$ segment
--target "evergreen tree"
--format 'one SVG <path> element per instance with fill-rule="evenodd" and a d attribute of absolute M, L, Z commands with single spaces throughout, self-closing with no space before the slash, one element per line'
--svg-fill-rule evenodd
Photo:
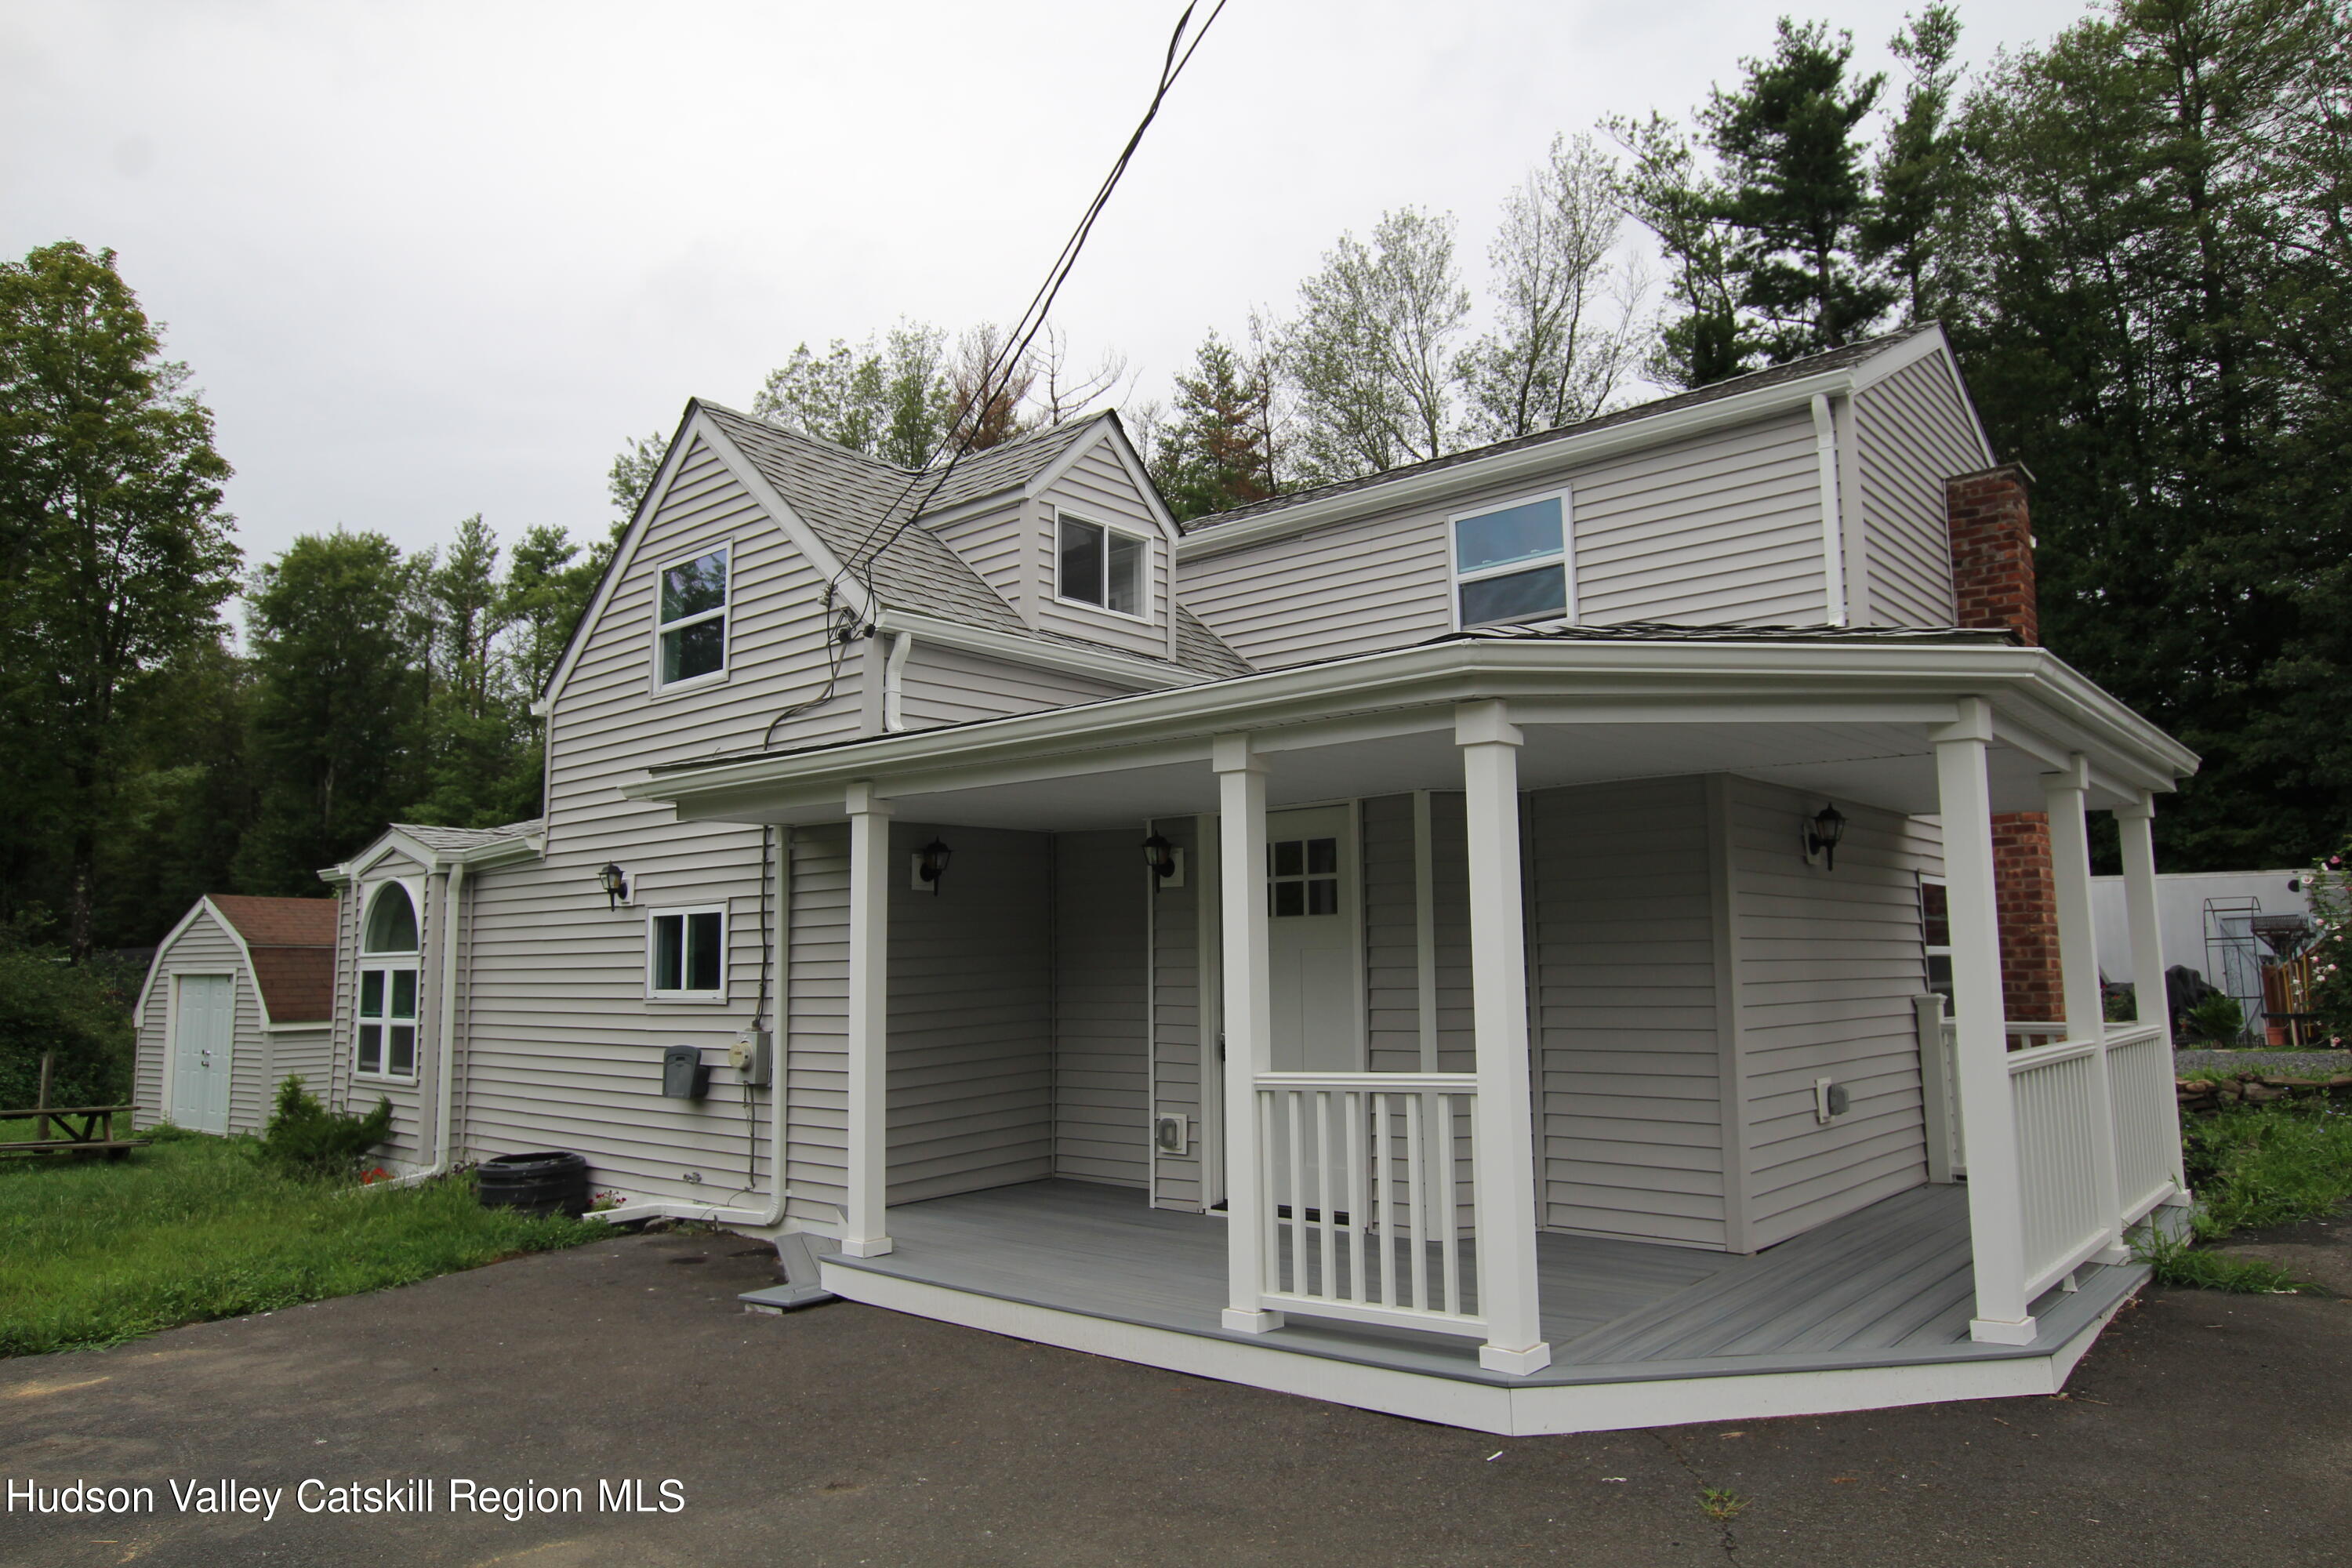
<path fill-rule="evenodd" d="M 213 637 L 216 608 L 233 593 L 238 557 L 220 500 L 230 468 L 214 448 L 211 412 L 185 388 L 185 367 L 161 359 L 161 339 L 115 267 L 113 255 L 67 241 L 31 251 L 24 261 L 0 264 L 0 780 L 10 804 L 0 830 L 0 901 L 16 906 L 35 885 L 62 891 L 69 952 L 81 959 L 92 947 L 100 840 L 114 816 L 135 744 L 122 710 L 142 680 Z"/>
<path fill-rule="evenodd" d="M 1267 499 L 1276 493 L 1270 380 L 1264 362 L 1245 363 L 1235 348 L 1213 331 L 1199 347 L 1192 374 L 1178 374 L 1173 416 L 1160 426 L 1150 459 L 1151 476 L 1174 516 L 1181 521 Z"/>
<path fill-rule="evenodd" d="M 1874 163 L 1877 200 L 1862 230 L 1862 254 L 1869 263 L 1884 268 L 1906 322 L 1924 321 L 1944 314 L 1949 300 L 1942 255 L 1958 192 L 1960 145 L 1953 118 L 1960 21 L 1950 5 L 1938 3 L 1910 18 L 1889 46 L 1912 72 L 1902 112 L 1889 131 Z"/>
<path fill-rule="evenodd" d="M 1667 385 L 1695 389 L 1747 371 L 1759 347 L 1742 308 L 1745 283 L 1737 265 L 1735 233 L 1724 215 L 1726 203 L 1719 184 L 1699 169 L 1696 149 L 1685 132 L 1654 112 L 1646 121 L 1612 120 L 1606 126 L 1631 155 L 1620 185 L 1629 211 L 1651 231 L 1669 267 L 1666 289 L 1669 311 L 1644 368 L 1651 378 Z"/>

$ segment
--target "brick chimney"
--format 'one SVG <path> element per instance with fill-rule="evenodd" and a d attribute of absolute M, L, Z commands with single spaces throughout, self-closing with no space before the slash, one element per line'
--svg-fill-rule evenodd
<path fill-rule="evenodd" d="M 2031 476 L 2021 464 L 2011 463 L 1982 472 L 1955 477 L 1946 481 L 1948 521 L 1958 626 L 2011 631 L 2026 646 L 2040 646 L 2027 485 Z M 1992 820 L 1996 894 L 2006 1017 L 2022 1021 L 2063 1021 L 2063 997 L 2047 815 L 2042 812 L 1997 814 Z"/>

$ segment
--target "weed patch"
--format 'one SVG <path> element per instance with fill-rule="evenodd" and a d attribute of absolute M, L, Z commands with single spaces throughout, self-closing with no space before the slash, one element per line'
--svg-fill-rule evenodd
<path fill-rule="evenodd" d="M 2324 1100 L 2232 1107 L 2185 1121 L 2184 1152 L 2189 1183 L 2200 1200 L 2194 1222 L 2199 1237 L 2214 1239 L 2241 1229 L 2277 1226 L 2318 1217 L 2352 1194 L 2352 1115 Z"/>
<path fill-rule="evenodd" d="M 2137 1244 L 2137 1256 L 2150 1266 L 2155 1282 L 2162 1286 L 2195 1288 L 2234 1293 L 2259 1294 L 2294 1293 L 2305 1288 L 2286 1268 L 2265 1261 L 2196 1247 L 2187 1239 L 2155 1236 Z"/>
<path fill-rule="evenodd" d="M 567 1247 L 612 1234 L 602 1223 L 527 1216 L 478 1205 L 469 1178 L 457 1177 L 397 1190 L 366 1191 L 349 1182 L 290 1173 L 260 1160 L 254 1142 L 154 1129 L 155 1142 L 122 1163 L 18 1158 L 0 1165 L 0 1357 L 113 1344 L 164 1329 L 403 1284 L 521 1254 Z"/>

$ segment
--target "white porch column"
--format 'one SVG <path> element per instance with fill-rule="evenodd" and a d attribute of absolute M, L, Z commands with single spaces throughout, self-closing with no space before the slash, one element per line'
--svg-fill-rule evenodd
<path fill-rule="evenodd" d="M 1982 1342 L 2031 1343 L 2037 1330 L 2026 1300 L 2022 1195 L 2011 1079 L 2007 1066 L 1987 758 L 1992 730 L 1989 703 L 1963 698 L 1954 722 L 1930 731 L 1936 752 L 1953 963 L 1956 1073 L 1967 1134 L 1968 1185 L 1976 1295 L 1971 1337 Z"/>
<path fill-rule="evenodd" d="M 841 1250 L 851 1257 L 877 1257 L 892 1251 L 893 1242 L 887 1233 L 887 990 L 888 905 L 891 881 L 890 804 L 877 795 L 870 780 L 851 784 L 846 799 L 850 842 L 847 1058 L 846 1203 Z"/>
<path fill-rule="evenodd" d="M 1541 1337 L 1536 1262 L 1536 1228 L 1517 751 L 1523 738 L 1499 700 L 1459 704 L 1455 736 L 1463 756 L 1466 796 L 1467 849 L 1477 1091 L 1474 1137 L 1478 1309 L 1488 1328 L 1479 1362 L 1489 1370 L 1526 1374 L 1549 1365 L 1552 1349 Z"/>
<path fill-rule="evenodd" d="M 2087 762 L 2074 753 L 2063 772 L 2042 774 L 2060 946 L 2066 1040 L 2104 1039 L 2105 1033 L 2092 907 L 2085 799 L 2088 784 Z M 2093 1059 L 2095 1112 L 2090 1128 L 2096 1210 L 2109 1228 L 2107 1246 L 2090 1260 L 2106 1265 L 2128 1262 L 2131 1255 L 2124 1238 L 2109 1063 L 2103 1048 Z"/>
<path fill-rule="evenodd" d="M 2114 809 L 2119 837 L 2137 1024 L 2156 1024 L 2168 1061 L 2173 1046 L 2158 913 L 2155 860 L 2152 841 L 2153 794 L 2142 791 L 2136 802 Z M 2187 1203 L 2188 1187 L 2179 1146 L 2177 1102 L 2168 1097 L 2167 1114 L 2174 1118 L 2173 1159 L 2176 1205 Z"/>
<path fill-rule="evenodd" d="M 1225 1116 L 1224 1133 L 1229 1300 L 1221 1320 L 1227 1330 L 1256 1333 L 1282 1327 L 1283 1314 L 1265 1309 L 1266 1226 L 1255 1078 L 1270 1062 L 1269 934 L 1267 926 L 1265 787 L 1264 762 L 1252 753 L 1249 735 L 1221 735 L 1213 742 L 1213 765 L 1218 776 L 1220 797 L 1219 839 Z"/>

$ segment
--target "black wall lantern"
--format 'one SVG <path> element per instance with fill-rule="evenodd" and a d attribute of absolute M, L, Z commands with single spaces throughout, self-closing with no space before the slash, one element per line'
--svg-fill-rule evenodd
<path fill-rule="evenodd" d="M 1809 863 L 1816 855 L 1820 856 L 1825 869 L 1834 870 L 1834 851 L 1841 839 L 1846 820 L 1831 804 L 1826 805 L 1811 820 L 1803 833 L 1805 857 Z"/>
<path fill-rule="evenodd" d="M 952 856 L 951 847 L 937 837 L 916 851 L 916 869 L 918 878 L 936 896 Z"/>
<path fill-rule="evenodd" d="M 625 872 L 616 864 L 607 863 L 597 874 L 599 885 L 608 895 L 608 909 L 615 909 L 628 900 L 629 889 Z"/>
<path fill-rule="evenodd" d="M 1154 832 L 1140 846 L 1145 861 L 1157 880 L 1164 882 L 1174 874 L 1177 868 L 1177 859 L 1174 846 L 1163 835 Z"/>

